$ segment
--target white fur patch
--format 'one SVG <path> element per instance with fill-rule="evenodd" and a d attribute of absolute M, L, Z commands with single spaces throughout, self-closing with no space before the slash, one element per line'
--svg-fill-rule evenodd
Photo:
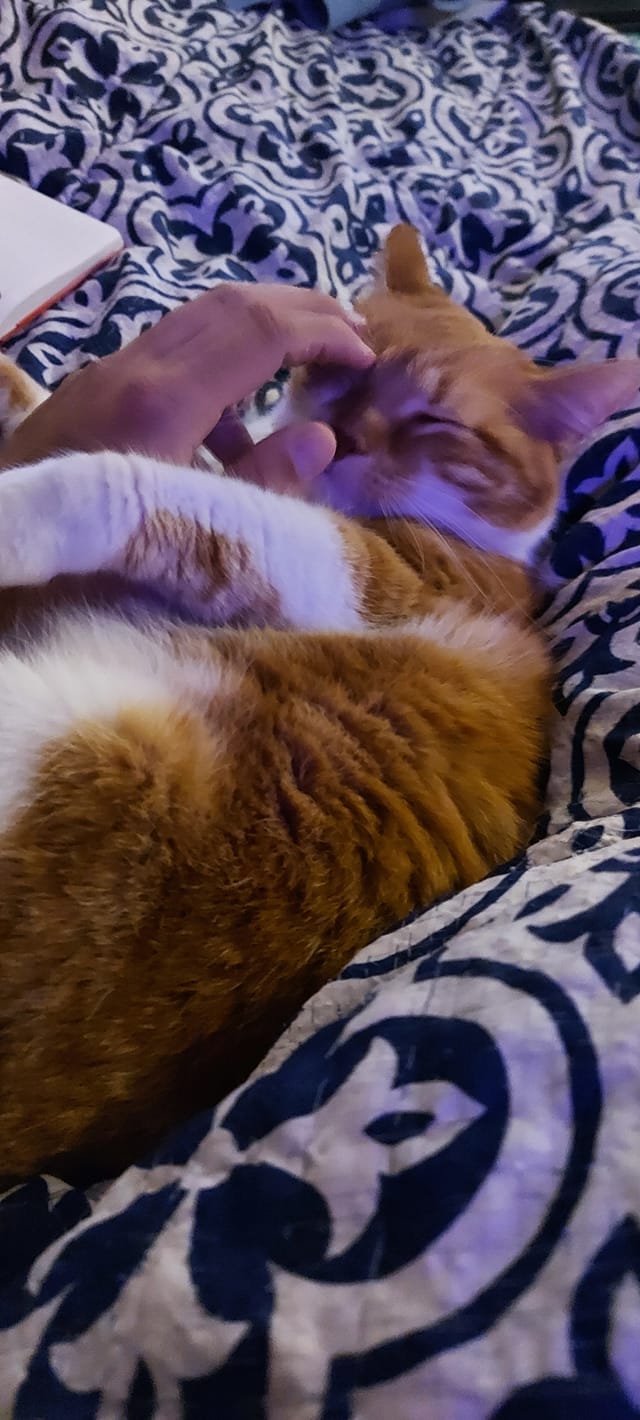
<path fill-rule="evenodd" d="M 103 453 L 59 456 L 29 467 L 7 470 L 0 481 L 0 586 L 40 585 L 60 574 L 80 574 L 103 570 L 123 570 L 123 554 L 149 518 L 159 511 L 195 524 L 208 533 L 239 542 L 250 552 L 255 572 L 277 594 L 285 622 L 300 629 L 356 629 L 360 624 L 358 601 L 338 525 L 330 511 L 220 475 L 159 463 L 141 456 Z M 147 546 L 136 572 L 141 581 L 163 583 L 163 550 Z M 202 577 L 203 611 L 213 605 Z"/>
<path fill-rule="evenodd" d="M 428 472 L 421 472 L 406 492 L 400 488 L 394 499 L 394 511 L 418 519 L 441 530 L 450 532 L 472 547 L 484 551 L 497 553 L 526 565 L 531 565 L 536 552 L 553 522 L 553 514 L 545 517 L 532 527 L 524 529 L 503 527 L 479 517 L 468 508 L 458 490 Z"/>
<path fill-rule="evenodd" d="M 471 613 L 462 604 L 451 601 L 444 603 L 438 610 L 394 628 L 391 634 L 418 636 L 425 641 L 437 644 L 446 650 L 459 651 L 486 657 L 490 666 L 498 669 L 505 665 L 518 671 L 518 651 L 514 649 L 513 624 L 508 615 L 488 612 Z M 523 662 L 528 661 L 534 649 L 537 653 L 540 643 L 534 632 L 527 633 L 523 628 L 519 642 Z"/>
<path fill-rule="evenodd" d="M 371 454 L 350 454 L 337 461 L 315 480 L 310 491 L 315 500 L 347 515 L 359 517 L 377 517 L 385 508 L 395 516 L 403 516 L 439 531 L 448 532 L 477 550 L 497 553 L 526 565 L 533 563 L 537 550 L 553 523 L 553 514 L 528 529 L 501 527 L 474 514 L 466 505 L 460 492 L 425 467 L 410 480 L 395 479 L 378 468 L 376 458 Z M 483 475 L 478 475 L 478 483 L 484 483 Z"/>
<path fill-rule="evenodd" d="M 260 575 L 276 592 L 284 621 L 292 627 L 304 630 L 357 630 L 362 624 L 358 607 L 359 601 L 339 525 L 329 511 L 294 498 L 254 488 L 248 484 L 231 483 L 234 493 L 216 506 L 213 526 L 231 539 L 238 537 L 250 548 L 253 561 Z M 226 492 L 231 480 L 221 479 Z"/>
<path fill-rule="evenodd" d="M 438 503 L 434 522 L 444 530 L 449 530 L 470 546 L 483 551 L 496 553 L 528 566 L 534 561 L 536 552 L 553 523 L 553 515 L 547 516 L 531 527 L 525 529 L 502 527 L 477 516 L 458 499 L 452 499 L 451 521 L 446 521 L 448 510 L 441 499 Z"/>
<path fill-rule="evenodd" d="M 554 514 L 550 514 L 529 528 L 507 528 L 480 517 L 467 507 L 460 491 L 442 479 L 425 465 L 409 480 L 396 479 L 377 468 L 377 459 L 372 454 L 349 454 L 335 463 L 315 480 L 311 492 L 316 500 L 348 515 L 376 517 L 384 507 L 395 515 L 413 519 L 437 531 L 448 532 L 477 550 L 496 553 L 529 566 L 552 524 Z M 483 475 L 478 475 L 478 484 L 484 483 Z"/>
<path fill-rule="evenodd" d="M 398 628 L 401 633 L 414 635 L 456 651 L 474 651 L 490 653 L 503 644 L 506 636 L 514 627 L 507 616 L 490 612 L 473 614 L 453 602 L 438 610 L 411 621 Z"/>
<path fill-rule="evenodd" d="M 84 722 L 110 722 L 128 708 L 166 709 L 167 714 L 183 708 L 205 711 L 219 693 L 232 693 L 239 680 L 234 672 L 221 671 L 214 658 L 175 656 L 165 638 L 151 629 L 137 629 L 107 617 L 63 620 L 52 637 L 19 656 L 7 651 L 0 653 L 0 831 L 5 831 L 28 804 L 42 754 L 48 746 L 80 728 Z"/>

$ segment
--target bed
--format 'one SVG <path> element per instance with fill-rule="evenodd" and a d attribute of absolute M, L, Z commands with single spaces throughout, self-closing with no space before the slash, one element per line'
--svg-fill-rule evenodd
<path fill-rule="evenodd" d="M 87 1193 L 52 1178 L 34 1178 L 0 1199 L 0 1414 L 19 1420 L 534 1420 L 632 1420 L 640 1408 L 640 402 L 613 419 L 568 469 L 560 519 L 544 554 L 546 624 L 558 666 L 553 745 L 544 829 L 524 857 L 375 942 L 309 1003 L 252 1078 L 213 1112 L 188 1121 L 153 1157 Z M 640 332 L 640 56 L 630 39 L 538 3 L 505 6 L 493 21 L 455 19 L 438 30 L 402 29 L 393 37 L 368 21 L 331 35 L 308 30 L 277 9 L 231 12 L 207 0 L 5 0 L 0 9 L 0 168 L 122 228 L 126 252 L 12 342 L 19 364 L 49 386 L 85 360 L 115 349 L 163 311 L 221 277 L 294 280 L 352 297 L 369 279 L 374 253 L 391 222 L 409 219 L 422 231 L 434 277 L 493 328 L 546 362 L 638 352 Z M 268 426 L 280 390 L 275 380 L 253 410 L 256 427 Z"/>

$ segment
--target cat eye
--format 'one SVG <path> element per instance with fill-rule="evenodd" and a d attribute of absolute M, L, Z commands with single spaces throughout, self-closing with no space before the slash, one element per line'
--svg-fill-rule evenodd
<path fill-rule="evenodd" d="M 445 431 L 452 430 L 459 430 L 462 426 L 455 420 L 442 414 L 431 413 L 424 411 L 413 416 L 406 421 L 406 427 L 413 433 L 427 432 L 436 429 Z"/>

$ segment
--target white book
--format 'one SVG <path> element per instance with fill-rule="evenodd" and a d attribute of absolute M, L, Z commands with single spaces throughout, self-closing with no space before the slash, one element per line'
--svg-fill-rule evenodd
<path fill-rule="evenodd" d="M 112 226 L 31 189 L 26 184 L 0 174 L 0 343 L 66 294 L 90 274 L 122 250 L 124 244 L 119 232 Z"/>

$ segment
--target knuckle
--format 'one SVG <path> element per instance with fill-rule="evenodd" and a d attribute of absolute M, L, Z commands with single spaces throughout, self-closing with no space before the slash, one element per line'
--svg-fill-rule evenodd
<path fill-rule="evenodd" d="M 248 336 L 263 346 L 280 350 L 285 348 L 288 327 L 285 317 L 281 314 L 265 299 L 264 292 L 258 284 L 229 282 L 221 284 L 213 288 L 219 313 L 231 321 L 242 320 L 248 327 Z"/>
<path fill-rule="evenodd" d="M 215 300 L 216 306 L 223 310 L 231 313 L 236 312 L 244 308 L 246 304 L 246 288 L 244 283 L 222 282 L 212 288 L 210 294 Z"/>
<path fill-rule="evenodd" d="M 283 348 L 285 335 L 285 325 L 281 317 L 276 313 L 272 307 L 257 300 L 251 310 L 252 323 L 257 337 L 263 344 L 273 347 Z"/>
<path fill-rule="evenodd" d="M 167 419 L 168 412 L 166 392 L 151 375 L 136 372 L 129 377 L 121 392 L 120 415 L 124 427 L 141 428 L 154 428 L 163 427 Z"/>

